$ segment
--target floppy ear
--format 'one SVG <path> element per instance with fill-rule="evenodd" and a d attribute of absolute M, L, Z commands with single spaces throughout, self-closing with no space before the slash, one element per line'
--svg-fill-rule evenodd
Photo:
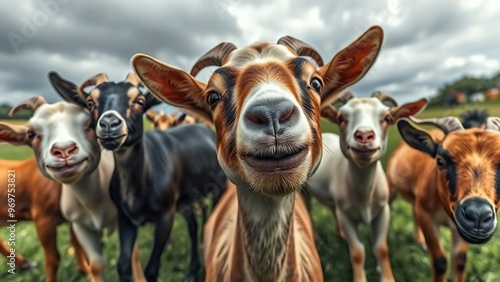
<path fill-rule="evenodd" d="M 48 75 L 48 78 L 51 84 L 54 89 L 64 101 L 71 102 L 86 108 L 86 98 L 83 93 L 80 92 L 75 84 L 69 81 L 65 80 L 55 71 L 51 71 Z"/>
<path fill-rule="evenodd" d="M 319 72 L 323 79 L 324 85 L 321 95 L 321 106 L 328 104 L 340 93 L 349 86 L 359 81 L 369 70 L 375 61 L 381 48 L 384 36 L 381 26 L 373 26 L 351 44 L 339 52 L 325 65 L 319 68 Z"/>
<path fill-rule="evenodd" d="M 322 117 L 333 123 L 337 124 L 338 111 L 333 105 L 329 104 L 330 105 L 323 106 L 323 108 L 321 108 L 321 117 Z"/>
<path fill-rule="evenodd" d="M 0 142 L 5 142 L 15 146 L 26 145 L 31 146 L 31 141 L 30 143 L 27 135 L 28 127 L 24 125 L 12 125 L 5 123 L 0 123 Z"/>
<path fill-rule="evenodd" d="M 209 107 L 204 98 L 203 94 L 206 84 L 198 81 L 194 77 L 180 69 L 169 65 L 144 54 L 135 54 L 131 60 L 133 68 L 141 80 L 154 96 L 168 104 L 182 108 L 205 120 L 212 122 L 212 115 Z"/>
<path fill-rule="evenodd" d="M 146 114 L 147 119 L 148 119 L 152 122 L 154 122 L 155 118 L 157 114 L 157 112 L 153 110 L 149 109 L 150 110 L 147 110 L 145 114 Z"/>
<path fill-rule="evenodd" d="M 414 128 L 408 121 L 405 117 L 397 122 L 398 131 L 407 144 L 416 149 L 420 151 L 424 152 L 428 154 L 434 158 L 436 155 L 437 145 L 434 141 L 432 137 L 426 132 L 422 130 Z"/>
<path fill-rule="evenodd" d="M 391 116 L 392 116 L 394 121 L 396 121 L 401 118 L 406 118 L 410 116 L 415 116 L 419 114 L 426 108 L 428 101 L 426 98 L 418 100 L 419 101 L 409 103 L 396 107 L 390 109 Z"/>

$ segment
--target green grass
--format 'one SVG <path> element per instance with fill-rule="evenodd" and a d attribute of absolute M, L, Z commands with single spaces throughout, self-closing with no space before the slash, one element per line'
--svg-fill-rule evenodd
<path fill-rule="evenodd" d="M 413 225 L 409 204 L 398 198 L 393 204 L 388 240 L 390 249 L 390 256 L 394 274 L 397 281 L 430 281 L 430 267 L 428 253 L 415 243 L 413 235 Z M 352 277 L 347 245 L 344 241 L 338 238 L 334 230 L 333 219 L 330 211 L 314 200 L 312 214 L 316 231 L 319 238 L 317 244 L 325 276 L 325 281 L 351 281 Z M 162 257 L 159 281 L 183 281 L 190 256 L 190 245 L 185 220 L 177 214 L 170 242 Z M 468 262 L 466 272 L 467 281 L 500 281 L 500 230 L 494 239 L 485 246 L 470 246 L 468 254 Z M 0 263 L 0 280 L 9 279 L 9 281 L 42 281 L 44 277 L 43 252 L 37 239 L 34 227 L 31 223 L 19 223 L 17 229 L 17 251 L 29 258 L 40 262 L 35 269 L 12 276 L 6 274 L 7 268 L 5 263 Z M 67 225 L 61 225 L 58 230 L 58 237 L 61 260 L 58 273 L 59 281 L 90 281 L 77 273 L 76 263 L 72 253 Z M 106 281 L 117 281 L 116 267 L 119 244 L 117 232 L 104 238 L 106 269 Z M 369 231 L 367 227 L 360 227 L 360 233 L 367 255 L 365 265 L 368 281 L 379 281 L 379 276 L 369 240 Z M 29 148 L 0 145 L 0 159 L 23 159 L 33 155 Z M 144 266 L 148 258 L 152 241 L 152 226 L 145 226 L 140 230 L 139 239 L 142 260 Z M 418 117 L 425 118 L 459 114 L 472 106 L 468 105 L 450 110 L 435 108 L 427 109 Z M 401 139 L 395 127 L 390 127 L 388 152 L 382 160 L 384 167 L 390 154 Z M 475 105 L 481 109 L 486 108 L 493 115 L 500 116 L 500 102 Z M 443 247 L 448 251 L 451 244 L 448 229 L 441 229 Z M 333 125 L 323 123 L 323 131 L 337 131 Z M 2 238 L 7 238 L 7 231 L 3 228 L 0 232 Z M 204 274 L 202 270 L 199 277 L 202 278 Z M 152 125 L 148 124 L 146 128 L 150 129 Z"/>

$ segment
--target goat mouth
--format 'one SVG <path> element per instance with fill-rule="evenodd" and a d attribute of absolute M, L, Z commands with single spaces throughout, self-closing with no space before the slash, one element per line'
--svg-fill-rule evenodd
<path fill-rule="evenodd" d="M 115 141 L 122 138 L 126 136 L 126 134 L 123 134 L 119 136 L 106 135 L 108 136 L 97 136 L 97 140 L 98 139 L 103 142 L 108 142 Z"/>
<path fill-rule="evenodd" d="M 114 150 L 118 148 L 122 143 L 123 138 L 127 135 L 125 134 L 123 134 L 119 136 L 98 136 L 97 139 L 98 139 L 100 144 L 105 148 L 109 150 Z"/>
<path fill-rule="evenodd" d="M 246 154 L 243 158 L 247 165 L 258 171 L 267 172 L 277 172 L 286 171 L 294 168 L 302 164 L 307 155 L 309 150 L 306 148 L 299 148 L 293 151 L 284 153 L 284 152 L 277 153 L 273 154 L 262 155 Z"/>
<path fill-rule="evenodd" d="M 74 173 L 78 172 L 83 165 L 89 160 L 87 158 L 75 163 L 65 163 L 64 165 L 60 166 L 52 166 L 46 165 L 46 168 L 52 172 L 58 175 L 62 178 L 65 178 L 72 177 Z"/>
<path fill-rule="evenodd" d="M 494 228 L 493 231 L 489 232 L 485 232 L 480 230 L 476 230 L 474 233 L 466 230 L 463 228 L 461 226 L 457 221 L 456 223 L 458 232 L 465 241 L 470 244 L 484 244 L 488 242 L 493 236 L 495 232 Z"/>
<path fill-rule="evenodd" d="M 375 152 L 379 151 L 379 148 L 371 149 L 372 148 L 362 147 L 349 147 L 349 149 L 357 154 L 369 155 L 372 154 L 377 153 Z"/>

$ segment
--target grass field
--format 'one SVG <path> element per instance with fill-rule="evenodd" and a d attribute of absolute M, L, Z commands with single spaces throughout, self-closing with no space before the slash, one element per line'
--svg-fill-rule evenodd
<path fill-rule="evenodd" d="M 396 281 L 430 281 L 430 274 L 431 270 L 427 253 L 415 243 L 413 236 L 413 226 L 409 204 L 397 198 L 392 207 L 391 224 L 389 234 L 390 257 Z M 317 243 L 325 276 L 325 281 L 351 281 L 352 278 L 347 246 L 334 232 L 332 214 L 313 200 L 313 218 L 316 231 L 320 239 Z M 182 217 L 177 214 L 172 235 L 166 250 L 163 254 L 159 281 L 183 281 L 186 272 L 190 254 L 190 246 L 186 225 Z M 20 223 L 17 228 L 16 246 L 18 251 L 28 258 L 38 261 L 38 267 L 27 272 L 19 273 L 14 276 L 7 274 L 7 267 L 5 263 L 0 263 L 0 281 L 43 281 L 44 275 L 43 254 L 32 223 Z M 467 276 L 467 281 L 500 281 L 500 230 L 487 246 L 471 246 L 468 253 Z M 88 281 L 88 279 L 78 274 L 75 261 L 69 239 L 69 233 L 66 225 L 60 225 L 58 232 L 59 249 L 61 254 L 61 260 L 58 273 L 59 281 Z M 106 267 L 106 281 L 117 281 L 116 267 L 119 245 L 117 232 L 104 239 Z M 367 227 L 360 227 L 361 233 L 367 255 L 366 264 L 366 271 L 369 281 L 379 281 L 379 276 L 368 238 L 369 233 Z M 33 155 L 27 147 L 12 147 L 8 145 L 0 145 L 0 159 L 23 159 Z M 145 226 L 140 230 L 139 239 L 142 260 L 144 266 L 147 260 L 152 239 L 152 226 Z M 426 110 L 419 117 L 438 117 L 458 114 L 473 106 L 469 105 L 449 110 L 435 108 Z M 382 161 L 385 167 L 386 161 L 397 144 L 400 138 L 395 127 L 391 127 L 389 134 L 389 149 Z M 493 115 L 500 116 L 500 102 L 478 104 L 476 108 L 486 108 Z M 448 250 L 450 245 L 449 230 L 441 228 L 443 246 Z M 335 131 L 334 126 L 324 124 L 323 131 Z M 6 229 L 1 229 L 0 236 L 4 239 L 8 234 Z M 199 278 L 203 277 L 202 270 Z"/>

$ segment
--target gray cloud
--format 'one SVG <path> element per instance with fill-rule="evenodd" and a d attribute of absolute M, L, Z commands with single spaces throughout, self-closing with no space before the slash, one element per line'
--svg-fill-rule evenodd
<path fill-rule="evenodd" d="M 5 2 L 0 12 L 0 90 L 0 102 L 16 103 L 33 95 L 43 95 L 53 101 L 59 99 L 49 85 L 46 75 L 51 70 L 57 71 L 63 76 L 78 83 L 98 72 L 106 72 L 112 80 L 122 80 L 130 70 L 130 57 L 137 52 L 149 54 L 178 67 L 189 69 L 198 57 L 221 41 L 230 41 L 241 47 L 261 40 L 274 42 L 283 35 L 292 35 L 314 45 L 325 59 L 330 59 L 337 52 L 356 38 L 371 25 L 378 24 L 384 28 L 386 41 L 375 65 L 365 78 L 351 89 L 361 96 L 367 96 L 374 90 L 386 90 L 402 101 L 434 95 L 439 87 L 466 74 L 491 75 L 500 71 L 500 52 L 495 41 L 500 22 L 500 5 L 494 1 L 476 0 L 417 1 L 401 0 L 353 1 L 349 0 L 335 1 L 322 0 L 313 2 L 277 0 L 256 1 L 230 0 L 203 0 L 149 1 L 126 4 L 121 1 L 44 0 L 38 1 L 12 1 Z M 12 43 L 13 39 L 21 39 L 15 47 Z M 200 77 L 207 77 L 211 71 L 206 71 Z"/>

